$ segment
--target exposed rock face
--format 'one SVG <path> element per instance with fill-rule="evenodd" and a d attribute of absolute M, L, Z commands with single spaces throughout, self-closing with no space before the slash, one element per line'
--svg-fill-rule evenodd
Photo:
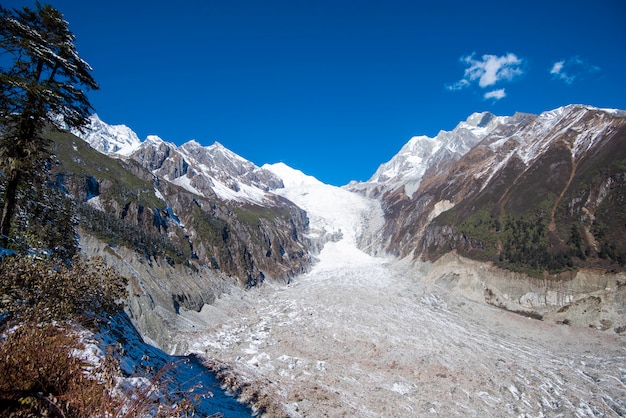
<path fill-rule="evenodd" d="M 137 228 L 126 241 L 135 242 L 138 234 L 145 234 L 155 246 L 160 242 L 171 250 L 168 256 L 171 262 L 183 262 L 192 259 L 239 279 L 242 284 L 252 285 L 267 278 L 286 280 L 295 275 L 306 271 L 311 262 L 309 243 L 305 236 L 308 226 L 306 213 L 288 200 L 262 191 L 282 186 L 282 181 L 270 172 L 257 167 L 219 145 L 205 148 L 190 142 L 180 149 L 152 136 L 136 150 L 130 159 L 113 159 L 91 149 L 76 138 L 67 136 L 57 140 L 55 147 L 60 162 L 55 169 L 56 175 L 63 179 L 66 189 L 80 202 L 85 202 L 94 209 L 85 216 L 107 219 L 90 222 L 86 232 L 103 229 L 101 223 L 106 222 L 111 238 L 119 238 L 129 227 Z M 236 200 L 225 200 L 224 195 L 240 199 Z M 237 196 L 237 188 L 244 191 Z M 230 196 L 224 189 L 232 191 Z M 149 249 L 147 256 L 153 256 Z"/>
<path fill-rule="evenodd" d="M 222 198 L 227 198 L 238 196 L 242 199 L 253 200 L 262 200 L 262 192 L 283 187 L 282 181 L 272 173 L 256 166 L 252 163 L 235 154 L 218 143 L 205 147 L 194 141 L 187 142 L 180 147 L 165 142 L 152 135 L 131 154 L 131 158 L 157 176 L 186 188 L 191 191 L 207 196 L 218 196 Z M 246 185 L 250 188 L 249 192 L 257 191 L 255 195 L 246 194 L 243 190 Z"/>
<path fill-rule="evenodd" d="M 191 325 L 180 315 L 181 311 L 200 312 L 205 305 L 213 303 L 220 295 L 230 292 L 231 288 L 238 285 L 236 279 L 227 276 L 198 263 L 188 265 L 176 264 L 172 265 L 161 259 L 147 259 L 132 249 L 122 246 L 111 246 L 87 233 L 82 232 L 80 241 L 82 252 L 89 256 L 100 256 L 129 280 L 128 314 L 141 332 L 143 337 L 148 339 L 167 352 L 183 354 L 186 349 L 185 341 L 179 341 L 176 337 L 179 331 L 188 331 Z"/>
<path fill-rule="evenodd" d="M 576 326 L 591 327 L 620 334 L 626 333 L 626 273 L 608 273 L 602 270 L 588 269 L 564 273 L 556 277 L 532 278 L 527 275 L 499 268 L 491 264 L 472 260 L 460 256 L 451 251 L 434 262 L 421 265 L 424 281 L 434 284 L 449 292 L 459 293 L 466 297 L 480 302 L 484 301 L 497 307 L 538 319 Z"/>

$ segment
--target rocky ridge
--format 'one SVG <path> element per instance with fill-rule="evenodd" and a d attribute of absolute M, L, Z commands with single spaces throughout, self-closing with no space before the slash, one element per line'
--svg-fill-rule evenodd
<path fill-rule="evenodd" d="M 103 256 L 136 283 L 129 304 L 130 314 L 144 336 L 165 349 L 176 351 L 175 329 L 180 328 L 180 311 L 198 312 L 232 287 L 253 287 L 266 280 L 286 282 L 296 275 L 307 271 L 313 260 L 313 245 L 308 235 L 308 219 L 304 211 L 286 199 L 264 191 L 282 184 L 275 176 L 242 159 L 219 145 L 206 149 L 192 142 L 181 149 L 151 137 L 127 156 L 106 156 L 70 133 L 50 132 L 57 161 L 52 168 L 54 181 L 73 197 L 79 213 L 81 244 L 84 253 Z M 88 138 L 97 138 L 93 133 Z"/>

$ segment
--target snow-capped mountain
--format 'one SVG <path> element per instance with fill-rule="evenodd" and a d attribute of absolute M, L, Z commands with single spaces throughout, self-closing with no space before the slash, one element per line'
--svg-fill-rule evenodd
<path fill-rule="evenodd" d="M 109 125 L 99 119 L 97 115 L 92 115 L 85 133 L 75 132 L 75 134 L 83 139 L 98 151 L 111 155 L 130 158 L 137 161 L 156 175 L 193 193 L 208 196 L 216 196 L 222 200 L 265 204 L 272 197 L 266 192 L 283 186 L 279 178 L 229 150 L 217 142 L 210 146 L 205 147 L 194 140 L 185 143 L 179 147 L 154 135 L 149 135 L 142 143 L 134 131 L 124 125 Z"/>
<path fill-rule="evenodd" d="M 457 160 L 496 128 L 507 121 L 508 117 L 497 117 L 487 112 L 471 114 L 467 120 L 460 123 L 451 131 L 441 131 L 433 138 L 426 136 L 416 136 L 410 139 L 390 161 L 382 164 L 367 182 L 350 184 L 348 188 L 352 190 L 366 191 L 368 195 L 376 195 L 402 187 L 407 195 L 411 197 L 419 187 L 422 178 L 427 170 L 443 162 L 448 163 Z"/>
<path fill-rule="evenodd" d="M 84 133 L 77 130 L 72 132 L 89 143 L 92 147 L 101 152 L 108 154 L 117 154 L 123 156 L 128 156 L 140 146 L 140 140 L 134 131 L 125 125 L 110 125 L 102 121 L 97 114 L 92 114 L 89 119 L 89 124 L 84 128 Z"/>
<path fill-rule="evenodd" d="M 205 148 L 193 140 L 178 147 L 153 135 L 138 144 L 127 127 L 110 127 L 95 117 L 92 122 L 93 130 L 84 138 L 98 149 L 105 150 L 102 144 L 125 143 L 126 147 L 117 147 L 117 153 L 138 162 L 157 177 L 196 194 L 226 201 L 265 206 L 283 205 L 279 198 L 285 198 L 306 210 L 311 220 L 311 237 L 325 237 L 322 241 L 347 234 L 362 247 L 374 252 L 387 251 L 397 255 L 407 255 L 419 247 L 421 253 L 433 246 L 419 241 L 433 239 L 423 235 L 432 221 L 443 213 L 465 205 L 483 195 L 500 201 L 497 206 L 484 209 L 502 213 L 514 201 L 521 207 L 528 207 L 531 203 L 549 205 L 541 199 L 552 199 L 549 223 L 553 229 L 558 206 L 571 184 L 576 185 L 580 162 L 587 160 L 604 148 L 604 143 L 618 143 L 622 138 L 614 134 L 623 128 L 624 115 L 622 111 L 578 105 L 570 105 L 537 115 L 518 113 L 511 116 L 496 116 L 487 112 L 473 114 L 450 131 L 441 131 L 436 137 L 418 136 L 411 138 L 391 160 L 381 165 L 368 182 L 346 185 L 345 191 L 377 199 L 385 209 L 383 233 L 373 234 L 380 228 L 383 216 L 373 208 L 379 206 L 343 198 L 325 199 L 339 191 L 327 188 L 316 180 L 283 165 L 258 167 L 217 143 Z M 537 192 L 527 198 L 519 198 L 510 189 L 527 183 L 527 178 L 537 172 L 543 173 L 543 177 L 533 177 L 527 187 Z M 352 216 L 347 224 L 359 225 L 354 232 L 346 230 L 344 219 L 333 217 L 342 211 L 344 215 L 358 213 L 359 221 Z M 115 135 L 119 130 L 122 140 L 101 140 Z M 580 209 L 592 213 L 596 209 L 583 205 Z M 335 208 L 337 201 L 347 205 L 342 209 Z M 587 226 L 585 233 L 593 236 Z M 592 240 L 589 245 L 599 248 Z M 553 161 L 545 168 L 546 161 Z"/>
<path fill-rule="evenodd" d="M 532 166 L 534 162 L 546 155 L 552 149 L 559 146 L 565 147 L 570 155 L 574 168 L 580 160 L 586 157 L 588 152 L 594 148 L 602 147 L 602 142 L 612 138 L 615 130 L 623 124 L 624 118 L 614 110 L 601 109 L 579 105 L 569 105 L 545 112 L 539 115 L 517 114 L 510 118 L 505 129 L 495 131 L 486 139 L 485 143 L 491 151 L 489 159 L 482 163 L 482 168 L 473 173 L 474 178 L 483 178 L 483 187 L 487 186 L 492 178 L 504 167 L 511 163 L 512 159 L 519 159 L 527 167 Z"/>
<path fill-rule="evenodd" d="M 172 143 L 168 143 L 155 136 L 151 136 L 138 147 L 130 156 L 155 174 L 194 193 L 208 196 L 214 195 L 223 200 L 254 203 L 259 204 L 271 204 L 272 197 L 267 192 L 273 189 L 282 187 L 282 182 L 274 175 L 227 149 L 217 142 L 210 146 L 204 147 L 195 141 L 190 141 L 178 147 Z"/>
<path fill-rule="evenodd" d="M 504 265 L 539 261 L 547 269 L 578 263 L 588 263 L 590 259 L 598 257 L 620 263 L 619 255 L 626 247 L 617 251 L 609 250 L 623 241 L 623 226 L 619 228 L 613 209 L 625 193 L 626 183 L 621 161 L 626 155 L 626 120 L 620 112 L 577 105 L 570 105 L 537 115 L 518 113 L 510 117 L 499 118 L 496 125 L 482 136 L 481 140 L 457 159 L 410 172 L 416 176 L 409 182 L 421 181 L 419 187 L 408 196 L 397 186 L 381 197 L 386 211 L 382 247 L 399 256 L 413 255 L 434 259 L 454 248 L 480 258 L 500 260 Z M 530 221 L 525 228 L 533 231 L 525 244 L 513 230 Z M 544 255 L 528 255 L 535 250 Z M 603 247 L 614 256 L 605 255 Z"/>
<path fill-rule="evenodd" d="M 93 208 L 133 226 L 120 231 L 118 235 L 139 227 L 158 244 L 150 244 L 151 249 L 163 247 L 174 257 L 186 257 L 234 276 L 250 286 L 266 277 L 283 280 L 307 269 L 313 257 L 307 236 L 308 222 L 305 212 L 293 203 L 270 191 L 284 186 L 281 179 L 271 172 L 255 165 L 217 143 L 204 147 L 194 140 L 179 146 L 152 135 L 139 142 L 137 135 L 125 126 L 109 126 L 94 115 L 89 129 L 85 134 L 77 133 L 88 143 L 78 147 L 78 143 L 58 145 L 60 158 L 77 163 L 82 172 L 68 172 L 61 164 L 59 175 L 65 179 L 67 189 Z M 194 310 L 215 296 L 196 289 L 192 296 L 186 293 L 163 296 L 169 300 L 175 296 Z M 155 292 L 176 292 L 175 288 L 167 289 L 155 282 Z M 112 158 L 97 157 L 103 153 Z M 94 222 L 94 229 L 101 228 Z"/>

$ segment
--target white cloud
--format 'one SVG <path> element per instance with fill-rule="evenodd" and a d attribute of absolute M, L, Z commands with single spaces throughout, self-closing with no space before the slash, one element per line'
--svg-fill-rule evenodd
<path fill-rule="evenodd" d="M 465 80 L 466 79 L 462 79 L 452 84 L 446 86 L 447 90 L 454 91 L 461 90 L 469 86 L 470 85 L 469 81 Z"/>
<path fill-rule="evenodd" d="M 559 61 L 554 63 L 551 70 L 550 71 L 551 74 L 555 75 L 559 75 L 563 69 L 563 67 L 565 63 L 565 61 Z"/>
<path fill-rule="evenodd" d="M 552 74 L 554 79 L 557 79 L 562 81 L 569 85 L 575 81 L 600 70 L 600 68 L 589 63 L 577 56 L 575 56 L 568 59 L 555 62 L 550 69 L 550 74 Z"/>
<path fill-rule="evenodd" d="M 510 81 L 515 77 L 523 74 L 522 65 L 523 61 L 514 54 L 510 53 L 502 56 L 488 55 L 483 55 L 481 60 L 474 59 L 474 55 L 464 57 L 460 60 L 469 66 L 465 71 L 465 79 L 472 81 L 478 79 L 480 87 L 485 87 L 493 85 L 500 81 L 505 80 Z"/>
<path fill-rule="evenodd" d="M 505 89 L 503 88 L 501 89 L 495 90 L 488 92 L 484 94 L 484 99 L 486 100 L 490 99 L 499 100 L 505 97 L 506 96 Z"/>
<path fill-rule="evenodd" d="M 473 83 L 477 83 L 480 88 L 485 88 L 496 85 L 501 82 L 510 81 L 519 76 L 524 75 L 524 69 L 525 61 L 511 52 L 501 56 L 486 54 L 479 59 L 473 54 L 466 56 L 460 58 L 461 63 L 466 66 L 463 78 L 456 82 L 445 87 L 449 90 L 455 91 L 470 87 Z M 488 92 L 484 96 L 486 100 L 492 98 L 498 100 L 506 96 L 504 88 Z"/>

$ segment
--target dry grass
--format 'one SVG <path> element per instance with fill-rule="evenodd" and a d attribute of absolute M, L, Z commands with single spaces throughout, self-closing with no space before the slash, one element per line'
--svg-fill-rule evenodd
<path fill-rule="evenodd" d="M 125 280 L 99 260 L 76 259 L 70 264 L 51 260 L 22 257 L 10 257 L 0 262 L 0 415 L 15 417 L 50 416 L 57 417 L 85 417 L 104 416 L 113 418 L 154 416 L 158 417 L 193 416 L 193 403 L 178 394 L 170 394 L 165 376 L 172 364 L 156 371 L 147 370 L 137 379 L 126 379 L 120 369 L 119 354 L 112 350 L 97 361 L 81 358 L 85 348 L 77 331 L 92 326 L 121 308 L 120 300 L 125 296 Z"/>

